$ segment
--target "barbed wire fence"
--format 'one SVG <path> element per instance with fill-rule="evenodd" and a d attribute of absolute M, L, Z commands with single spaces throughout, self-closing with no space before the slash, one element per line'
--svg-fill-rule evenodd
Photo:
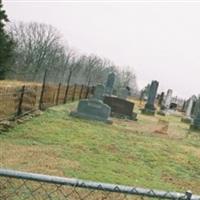
<path fill-rule="evenodd" d="M 44 110 L 51 106 L 62 104 L 85 98 L 87 98 L 92 92 L 94 88 L 81 84 L 73 84 L 67 85 L 57 81 L 59 83 L 52 82 L 47 78 L 53 76 L 46 71 L 45 71 L 42 82 L 36 81 L 38 82 L 22 82 L 18 85 L 0 85 L 0 121 L 14 119 L 19 118 L 24 115 L 32 112 L 36 110 Z"/>
<path fill-rule="evenodd" d="M 40 200 L 47 199 L 47 200 L 51 199 L 55 200 L 62 199 L 78 200 L 93 199 L 103 200 L 108 199 L 112 200 L 121 199 L 147 199 L 151 198 L 156 199 L 191 200 L 200 200 L 200 196 L 192 194 L 192 192 L 188 191 L 184 193 L 171 192 L 148 189 L 119 185 L 98 182 L 88 181 L 78 179 L 66 178 L 54 176 L 16 171 L 15 170 L 1 169 L 0 167 L 0 199 L 9 200 L 15 200 L 36 199 Z"/>

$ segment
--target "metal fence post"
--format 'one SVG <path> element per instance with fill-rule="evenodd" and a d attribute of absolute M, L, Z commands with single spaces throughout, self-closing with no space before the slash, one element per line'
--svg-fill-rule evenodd
<path fill-rule="evenodd" d="M 82 97 L 83 87 L 85 86 L 81 85 L 81 89 L 79 95 L 79 99 L 83 98 Z"/>
<path fill-rule="evenodd" d="M 43 76 L 43 81 L 41 93 L 39 103 L 39 109 L 42 110 L 43 108 L 42 109 L 43 99 L 44 93 L 46 82 L 47 69 L 46 71 L 45 69 L 44 78 Z"/>
<path fill-rule="evenodd" d="M 56 105 L 58 105 L 59 97 L 61 85 L 61 83 L 59 83 L 57 92 L 56 101 Z"/>
<path fill-rule="evenodd" d="M 22 106 L 24 94 L 25 89 L 25 85 L 23 85 L 21 89 L 21 94 L 20 95 L 18 107 L 16 116 L 17 115 L 18 117 L 22 112 Z"/>
<path fill-rule="evenodd" d="M 75 83 L 73 92 L 72 97 L 72 101 L 76 100 L 75 99 L 75 97 L 77 85 Z"/>

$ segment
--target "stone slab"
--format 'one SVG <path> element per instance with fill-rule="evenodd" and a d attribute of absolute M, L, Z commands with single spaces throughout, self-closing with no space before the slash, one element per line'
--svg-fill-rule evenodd
<path fill-rule="evenodd" d="M 113 114 L 117 114 L 127 116 L 129 119 L 136 120 L 136 118 L 137 114 L 135 113 L 134 115 L 133 111 L 134 107 L 134 103 L 121 98 L 109 96 L 105 96 L 104 99 L 104 103 L 111 107 L 111 113 Z"/>
<path fill-rule="evenodd" d="M 88 119 L 102 121 L 108 123 L 112 123 L 112 121 L 110 118 L 111 109 L 108 105 L 104 104 L 101 100 L 91 99 L 83 99 L 85 100 L 80 100 L 78 106 L 77 111 L 74 111 L 69 114 L 72 116 Z"/>
<path fill-rule="evenodd" d="M 182 119 L 181 117 L 181 122 L 182 122 L 190 124 L 193 122 L 193 119 L 189 117 L 183 117 Z"/>

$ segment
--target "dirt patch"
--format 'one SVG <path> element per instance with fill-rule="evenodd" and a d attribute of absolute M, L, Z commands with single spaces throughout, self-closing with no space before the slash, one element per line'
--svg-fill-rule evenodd
<path fill-rule="evenodd" d="M 103 148 L 107 150 L 109 152 L 114 153 L 118 153 L 119 151 L 119 150 L 116 146 L 115 144 L 107 144 L 109 145 L 105 145 Z"/>
<path fill-rule="evenodd" d="M 198 193 L 196 194 L 200 193 L 200 189 L 199 184 L 200 186 L 200 180 L 196 179 L 196 180 L 193 179 L 192 181 L 183 179 L 182 178 L 178 179 L 176 177 L 165 174 L 164 175 L 163 173 L 162 178 L 164 181 L 173 185 L 180 188 L 180 190 L 185 191 L 191 190 L 194 193 Z"/>
<path fill-rule="evenodd" d="M 200 162 L 200 148 L 198 148 L 191 146 L 183 145 L 185 146 L 181 146 L 183 150 L 184 154 L 190 154 L 196 156 L 199 160 Z"/>
<path fill-rule="evenodd" d="M 156 130 L 153 132 L 155 133 L 167 135 L 168 133 L 169 126 L 169 122 L 168 121 L 159 119 L 157 125 Z"/>

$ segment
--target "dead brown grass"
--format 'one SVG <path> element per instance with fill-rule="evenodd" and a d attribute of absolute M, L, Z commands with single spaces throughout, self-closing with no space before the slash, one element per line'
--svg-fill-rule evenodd
<path fill-rule="evenodd" d="M 60 166 L 67 166 L 74 169 L 74 170 L 78 170 L 80 166 L 79 167 L 79 162 L 71 160 L 63 158 L 64 159 L 60 159 L 60 153 L 59 151 L 54 149 L 53 146 L 43 147 L 45 146 L 27 146 L 10 144 L 3 147 L 3 143 L 1 147 L 2 149 L 9 149 L 9 151 L 4 151 L 2 150 L 0 153 L 1 163 L 5 163 L 3 164 L 8 168 L 13 168 L 18 169 L 18 168 L 23 171 L 32 172 L 43 173 L 44 171 L 48 174 L 62 176 L 64 176 L 64 173 Z M 30 159 L 31 157 L 31 161 L 30 163 Z"/>
<path fill-rule="evenodd" d="M 22 112 L 25 112 L 34 110 L 38 108 L 42 85 L 41 83 L 33 82 L 14 81 L 4 80 L 5 81 L 0 81 L 0 120 L 6 119 L 15 115 L 17 111 L 19 103 L 19 101 L 21 93 L 22 86 L 25 85 L 25 91 L 23 99 L 22 110 Z M 60 104 L 64 102 L 64 98 L 66 89 L 66 86 L 61 86 L 60 88 L 59 97 L 58 94 L 58 84 L 46 84 L 43 96 L 43 109 L 55 105 L 56 103 Z M 73 86 L 69 86 L 69 88 L 67 96 L 67 101 L 70 101 L 79 99 L 81 88 L 81 86 L 77 86 L 75 91 Z M 87 89 L 86 87 L 83 88 L 81 97 L 85 97 L 85 96 Z M 74 100 L 72 97 L 74 93 L 75 96 Z M 57 98 L 58 95 L 58 100 Z"/>

